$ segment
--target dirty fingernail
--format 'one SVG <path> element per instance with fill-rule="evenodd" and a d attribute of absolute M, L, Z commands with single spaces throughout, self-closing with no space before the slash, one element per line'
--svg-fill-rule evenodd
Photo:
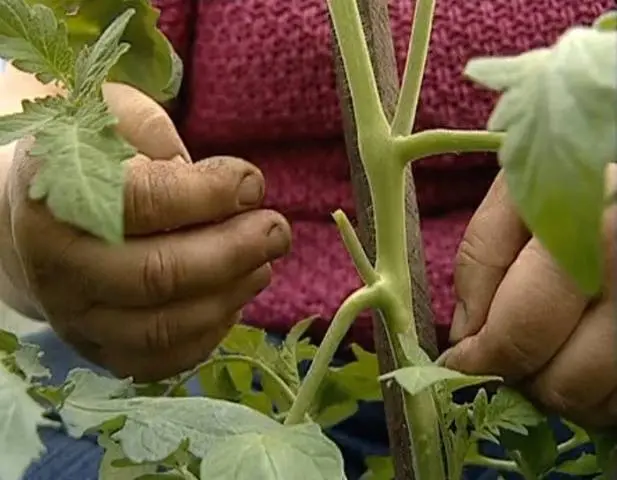
<path fill-rule="evenodd" d="M 463 301 L 459 301 L 456 305 L 451 326 L 449 338 L 451 343 L 457 343 L 465 337 L 465 333 L 467 324 L 467 316 L 466 307 Z"/>
<path fill-rule="evenodd" d="M 270 259 L 275 259 L 287 253 L 290 245 L 290 240 L 287 231 L 279 225 L 274 225 L 269 231 L 267 235 L 268 242 L 267 249 L 267 254 Z"/>
<path fill-rule="evenodd" d="M 238 193 L 238 201 L 241 206 L 253 206 L 257 204 L 261 201 L 263 194 L 263 184 L 260 177 L 254 174 L 249 174 L 243 178 L 239 186 Z"/>

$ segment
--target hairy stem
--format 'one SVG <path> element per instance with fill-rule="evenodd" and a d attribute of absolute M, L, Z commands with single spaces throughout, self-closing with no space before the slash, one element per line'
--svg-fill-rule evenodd
<path fill-rule="evenodd" d="M 414 18 L 404 74 L 399 98 L 391 128 L 392 135 L 405 135 L 411 133 L 415 120 L 429 47 L 434 15 L 436 0 L 416 0 Z"/>
<path fill-rule="evenodd" d="M 376 283 L 379 278 L 369 260 L 352 225 L 348 218 L 342 210 L 338 210 L 332 215 L 338 227 L 344 244 L 349 253 L 360 276 L 363 282 L 368 285 Z"/>
<path fill-rule="evenodd" d="M 379 289 L 378 285 L 364 287 L 351 294 L 343 303 L 335 315 L 303 381 L 296 398 L 291 407 L 284 423 L 288 425 L 300 423 L 308 413 L 323 380 L 338 348 L 356 317 L 365 310 L 376 306 Z"/>
<path fill-rule="evenodd" d="M 395 137 L 395 143 L 396 155 L 403 164 L 427 157 L 450 153 L 487 152 L 495 152 L 500 149 L 505 134 L 496 132 L 435 129 L 416 133 L 412 135 Z"/>

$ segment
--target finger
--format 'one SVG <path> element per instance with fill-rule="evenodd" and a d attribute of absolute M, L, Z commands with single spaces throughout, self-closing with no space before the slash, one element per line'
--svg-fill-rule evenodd
<path fill-rule="evenodd" d="M 455 265 L 454 284 L 458 299 L 451 328 L 450 338 L 453 343 L 477 332 L 486 320 L 490 305 L 496 291 L 508 268 L 530 238 L 530 234 L 519 216 L 509 198 L 503 172 L 500 172 L 482 203 L 472 218 L 467 228 L 457 254 Z"/>
<path fill-rule="evenodd" d="M 116 128 L 120 135 L 131 144 L 140 152 L 151 158 L 168 159 L 180 156 L 190 163 L 190 156 L 171 119 L 162 106 L 140 91 L 128 85 L 116 83 L 108 83 L 103 86 L 104 97 L 111 113 L 120 120 Z"/>
<path fill-rule="evenodd" d="M 206 360 L 226 336 L 232 326 L 240 320 L 240 314 L 236 314 L 230 320 L 229 324 L 222 326 L 218 329 L 207 332 L 202 336 L 170 349 L 144 354 L 140 352 L 132 352 L 128 350 L 100 349 L 97 353 L 96 363 L 103 365 L 120 378 L 132 377 L 135 383 L 143 383 L 159 381 L 170 378 L 193 368 Z"/>
<path fill-rule="evenodd" d="M 495 295 L 489 310 L 487 320 L 478 333 L 463 340 L 447 354 L 446 366 L 466 372 L 499 374 L 513 381 L 535 372 L 550 359 L 565 342 L 576 326 L 589 300 L 579 290 L 574 281 L 557 266 L 550 254 L 533 238 L 525 247 L 508 270 Z"/>
<path fill-rule="evenodd" d="M 230 157 L 215 157 L 193 164 L 181 164 L 177 162 L 159 161 L 137 161 L 129 164 L 125 194 L 125 227 L 127 235 L 143 235 L 205 223 L 217 222 L 244 211 L 257 207 L 262 202 L 264 191 L 264 180 L 260 171 L 252 165 L 242 160 Z"/>
<path fill-rule="evenodd" d="M 599 304 L 595 305 L 586 312 L 579 326 L 564 346 L 543 370 L 532 379 L 526 387 L 530 395 L 553 411 L 577 421 L 590 425 L 601 426 L 614 421 L 617 417 L 608 418 L 607 411 L 599 408 L 602 403 L 617 387 L 617 371 L 616 352 L 617 326 L 615 322 L 612 303 L 607 299 Z"/>
<path fill-rule="evenodd" d="M 119 309 L 111 307 L 97 306 L 86 313 L 79 321 L 79 331 L 91 341 L 104 346 L 112 345 L 115 350 L 127 349 L 153 352 L 170 349 L 177 345 L 202 336 L 206 332 L 217 329 L 246 304 L 252 300 L 269 284 L 271 277 L 270 265 L 264 265 L 241 280 L 224 286 L 217 292 L 199 297 L 175 302 L 158 307 L 151 307 L 143 309 Z"/>
<path fill-rule="evenodd" d="M 223 223 L 201 228 L 133 239 L 118 246 L 110 246 L 86 235 L 78 237 L 52 225 L 55 231 L 44 236 L 39 234 L 40 224 L 33 221 L 24 222 L 19 233 L 22 249 L 29 253 L 28 268 L 31 284 L 35 286 L 39 295 L 44 295 L 49 303 L 54 303 L 57 292 L 65 292 L 72 285 L 92 302 L 110 305 L 136 307 L 162 305 L 170 301 L 190 298 L 238 279 L 287 253 L 290 246 L 290 227 L 281 215 L 273 211 L 260 210 L 243 213 Z M 57 281 L 58 277 L 63 279 L 61 286 Z"/>

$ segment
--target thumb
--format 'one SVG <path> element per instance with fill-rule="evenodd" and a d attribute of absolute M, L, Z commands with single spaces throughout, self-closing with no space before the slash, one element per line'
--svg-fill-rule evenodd
<path fill-rule="evenodd" d="M 121 136 L 138 150 L 141 154 L 153 159 L 171 159 L 180 156 L 190 163 L 190 157 L 184 144 L 173 122 L 163 107 L 142 92 L 128 85 L 116 83 L 108 83 L 103 86 L 104 97 L 110 111 L 119 121 L 116 129 Z"/>
<path fill-rule="evenodd" d="M 497 289 L 507 270 L 531 236 L 515 209 L 508 195 L 505 178 L 502 170 L 497 176 L 486 196 L 469 223 L 457 253 L 455 264 L 454 283 L 457 301 L 450 333 L 450 342 L 455 343 L 478 332 L 486 320 L 490 305 Z"/>

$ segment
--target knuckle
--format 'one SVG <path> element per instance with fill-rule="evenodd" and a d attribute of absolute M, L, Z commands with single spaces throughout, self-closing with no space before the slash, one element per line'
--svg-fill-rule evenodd
<path fill-rule="evenodd" d="M 152 225 L 157 223 L 164 211 L 164 206 L 169 204 L 172 200 L 172 193 L 178 181 L 178 175 L 173 168 L 167 168 L 172 164 L 154 161 L 145 165 L 138 173 L 132 183 L 131 195 L 129 201 L 132 212 L 132 217 L 138 225 Z"/>
<path fill-rule="evenodd" d="M 142 285 L 146 298 L 150 301 L 156 303 L 164 303 L 170 300 L 176 292 L 177 287 L 178 269 L 178 263 L 175 255 L 171 249 L 158 245 L 148 249 L 144 255 L 142 270 Z"/>
<path fill-rule="evenodd" d="M 150 318 L 145 333 L 144 343 L 147 350 L 152 351 L 168 350 L 172 348 L 177 337 L 177 326 L 172 318 L 168 317 L 165 313 L 163 309 L 156 309 Z"/>

